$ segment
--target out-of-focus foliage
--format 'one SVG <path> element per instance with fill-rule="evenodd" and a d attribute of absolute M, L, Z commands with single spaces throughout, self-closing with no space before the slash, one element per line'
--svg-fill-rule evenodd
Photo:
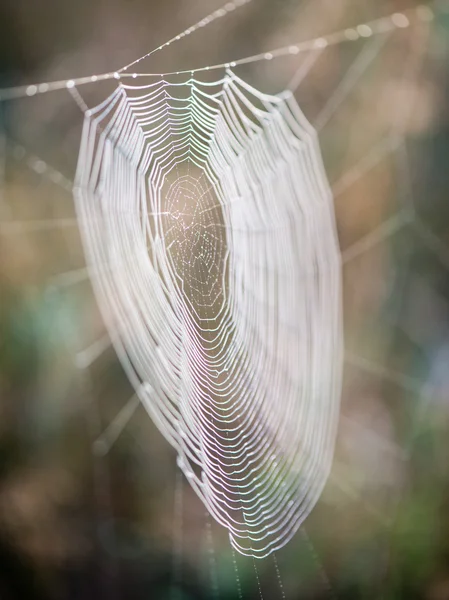
<path fill-rule="evenodd" d="M 140 406 L 106 457 L 94 453 L 92 445 L 134 393 L 110 348 L 87 373 L 76 368 L 74 355 L 106 334 L 87 279 L 67 283 L 60 275 L 85 267 L 77 225 L 0 233 L 0 598 L 115 599 L 214 598 L 229 599 L 260 597 L 259 585 L 265 600 L 285 598 L 417 598 L 443 600 L 449 597 L 449 315 L 449 112 L 448 107 L 449 11 L 437 1 L 435 20 L 426 33 L 399 32 L 369 67 L 320 137 L 330 182 L 336 182 L 397 123 L 406 100 L 414 94 L 414 111 L 406 126 L 406 153 L 391 153 L 335 199 L 337 225 L 343 250 L 375 229 L 407 202 L 413 202 L 417 214 L 412 226 L 385 238 L 344 267 L 345 334 L 349 360 L 346 366 L 340 426 L 334 468 L 323 497 L 297 538 L 277 555 L 281 583 L 272 560 L 256 562 L 232 556 L 226 531 L 210 523 L 191 488 L 177 478 L 173 453 Z M 64 2 L 15 0 L 0 6 L 0 82 L 2 86 L 97 73 L 117 68 L 170 38 L 216 6 L 203 0 Z M 337 30 L 377 16 L 415 6 L 412 1 L 345 0 L 255 0 L 246 7 L 150 59 L 147 70 L 162 71 L 219 63 Z M 80 111 L 66 91 L 6 103 L 0 110 L 5 141 L 0 182 L 0 219 L 20 220 L 75 219 L 71 196 L 26 166 L 28 158 L 17 152 L 17 143 L 71 177 L 74 171 L 82 121 Z M 356 55 L 356 47 L 342 45 L 325 52 L 297 92 L 298 101 L 311 123 L 332 96 Z M 269 93 L 281 91 L 299 66 L 296 57 L 241 67 L 241 75 Z M 113 89 L 106 84 L 82 89 L 88 106 L 93 106 Z M 424 49 L 422 68 L 405 77 L 407 57 Z M 174 495 L 182 489 L 182 516 L 174 512 Z"/>

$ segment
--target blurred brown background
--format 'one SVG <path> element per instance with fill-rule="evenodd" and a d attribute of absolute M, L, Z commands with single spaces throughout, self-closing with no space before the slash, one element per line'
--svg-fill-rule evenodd
<path fill-rule="evenodd" d="M 264 599 L 337 598 L 415 598 L 442 600 L 449 597 L 449 221 L 448 4 L 434 2 L 435 20 L 394 32 L 363 68 L 355 86 L 333 110 L 319 134 L 327 173 L 335 193 L 335 207 L 343 259 L 346 360 L 340 427 L 333 472 L 322 498 L 296 539 L 277 554 L 281 583 L 272 560 L 233 559 L 226 533 L 209 521 L 190 487 L 176 474 L 174 453 L 139 406 L 109 451 L 103 457 L 94 443 L 121 410 L 132 412 L 132 390 L 113 351 L 107 348 L 87 372 L 76 368 L 74 355 L 105 337 L 105 330 L 87 278 L 70 189 L 75 169 L 83 115 L 66 90 L 0 103 L 2 130 L 0 192 L 0 598 L 115 599 L 260 598 L 259 582 Z M 1 87 L 101 73 L 120 67 L 162 43 L 220 6 L 220 2 L 166 0 L 39 1 L 3 0 L 0 5 L 0 83 Z M 321 35 L 417 5 L 410 0 L 256 0 L 138 65 L 144 71 L 163 72 L 224 62 Z M 295 94 L 312 124 L 334 103 L 345 77 L 364 45 L 377 43 L 372 39 L 327 47 Z M 305 57 L 296 55 L 239 67 L 237 73 L 262 90 L 276 94 L 288 84 Z M 88 106 L 94 106 L 114 88 L 111 82 L 79 88 Z M 415 214 L 407 225 L 397 218 L 406 206 L 414 207 Z M 388 150 L 392 132 L 405 140 Z M 176 493 L 182 500 L 182 510 L 174 510 Z"/>

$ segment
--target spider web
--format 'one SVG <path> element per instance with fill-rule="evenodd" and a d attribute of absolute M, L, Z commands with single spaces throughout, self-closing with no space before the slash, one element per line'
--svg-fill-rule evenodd
<path fill-rule="evenodd" d="M 396 14 L 316 39 L 213 67 L 225 71 L 222 79 L 203 80 L 200 75 L 212 67 L 162 74 L 158 82 L 131 86 L 127 80 L 153 76 L 127 72 L 151 53 L 113 73 L 7 90 L 1 96 L 6 99 L 67 89 L 86 116 L 75 190 L 78 218 L 21 220 L 7 216 L 0 227 L 3 236 L 57 230 L 66 233 L 80 223 L 89 265 L 54 275 L 50 289 L 71 289 L 90 276 L 109 331 L 75 354 L 85 399 L 93 395 L 92 367 L 113 344 L 136 392 L 104 431 L 92 400 L 91 423 L 99 466 L 142 403 L 178 453 L 178 464 L 210 513 L 230 531 L 232 545 L 244 555 L 263 557 L 289 540 L 316 501 L 330 469 L 339 397 L 339 256 L 334 238 L 332 206 L 314 132 L 324 136 L 326 128 L 399 30 L 431 21 L 432 11 L 422 6 L 409 13 Z M 393 125 L 379 140 L 368 139 L 367 153 L 331 185 L 336 211 L 353 187 L 393 153 L 398 157 L 398 187 L 407 201 L 371 231 L 341 249 L 341 259 L 345 270 L 409 226 L 438 256 L 446 256 L 437 239 L 417 215 L 410 197 L 408 166 L 404 134 L 414 98 L 390 119 Z M 361 43 L 361 48 L 320 112 L 307 123 L 293 97 L 327 49 L 341 42 Z M 237 66 L 305 53 L 288 87 L 291 91 L 275 96 L 263 94 L 235 74 Z M 408 392 L 421 394 L 422 383 L 350 348 L 351 338 L 346 342 L 345 363 L 394 384 Z M 8 155 L 27 164 L 34 173 L 67 192 L 73 189 L 70 180 L 14 142 L 6 140 Z M 112 94 L 95 109 L 88 108 L 78 86 L 108 79 L 119 82 Z M 182 575 L 178 555 L 183 553 L 183 483 L 176 479 L 174 581 Z M 218 597 L 220 588 L 210 520 L 206 520 L 205 542 L 213 596 Z M 166 43 L 173 43 L 237 8 L 230 4 Z M 317 552 L 304 532 L 306 545 L 328 592 L 333 593 Z M 405 79 L 416 77 L 423 54 L 422 46 L 407 61 Z M 337 469 L 329 482 L 350 495 L 359 493 Z M 302 390 L 306 419 L 298 429 L 290 412 L 298 407 L 298 390 Z M 102 465 L 96 475 L 100 497 L 108 487 L 107 470 Z M 286 596 L 277 561 L 273 554 L 280 597 Z M 236 556 L 232 553 L 239 598 L 243 596 Z M 341 426 L 363 430 L 363 425 L 343 416 Z M 264 597 L 257 565 L 253 563 L 260 597 Z M 381 512 L 367 503 L 364 508 L 383 521 Z M 13 203 L 2 197 L 2 207 L 9 212 Z M 301 463 L 319 450 L 307 469 Z M 298 376 L 297 355 L 305 358 Z M 98 502 L 102 516 L 106 511 L 104 498 Z M 318 443 L 328 445 L 324 456 Z M 274 470 L 270 464 L 280 456 Z"/>
<path fill-rule="evenodd" d="M 179 85 L 190 92 L 186 98 L 175 98 L 178 86 L 164 82 L 142 87 L 122 86 L 105 103 L 87 113 L 80 153 L 76 191 L 80 222 L 104 314 L 113 316 L 112 333 L 120 359 L 149 413 L 178 454 L 178 464 L 212 515 L 230 530 L 231 542 L 241 552 L 263 557 L 288 541 L 315 502 L 329 471 L 340 393 L 340 276 L 330 197 L 314 138 L 290 93 L 285 99 L 261 95 L 228 70 L 224 79 L 205 85 L 192 79 Z M 299 274 L 294 286 L 291 279 L 292 268 Z"/>

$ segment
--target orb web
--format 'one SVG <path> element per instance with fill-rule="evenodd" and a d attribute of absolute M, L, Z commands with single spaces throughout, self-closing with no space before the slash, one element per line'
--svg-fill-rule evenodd
<path fill-rule="evenodd" d="M 342 331 L 340 309 L 340 256 L 335 229 L 332 198 L 322 164 L 316 133 L 303 116 L 291 92 L 270 96 L 257 91 L 228 69 L 222 79 L 208 83 L 193 76 L 176 84 L 164 80 L 145 86 L 120 85 L 103 103 L 86 113 L 75 188 L 75 197 L 87 258 L 98 298 L 116 350 L 143 404 L 178 456 L 178 464 L 212 516 L 228 529 L 232 546 L 241 553 L 262 558 L 287 543 L 316 503 L 330 470 L 338 416 L 342 363 Z"/>

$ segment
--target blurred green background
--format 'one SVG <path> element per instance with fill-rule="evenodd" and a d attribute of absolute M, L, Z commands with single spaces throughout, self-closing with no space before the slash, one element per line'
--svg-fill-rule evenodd
<path fill-rule="evenodd" d="M 66 90 L 0 103 L 2 131 L 0 185 L 0 598 L 85 599 L 278 599 L 361 598 L 445 600 L 449 595 L 449 106 L 449 4 L 434 1 L 435 19 L 392 34 L 319 134 L 328 177 L 335 190 L 335 209 L 342 253 L 374 231 L 373 244 L 343 265 L 346 360 L 339 433 L 332 475 L 322 497 L 296 538 L 277 555 L 280 579 L 273 559 L 255 562 L 232 554 L 226 532 L 211 522 L 192 490 L 176 472 L 174 453 L 141 407 L 137 408 L 106 456 L 95 452 L 94 443 L 134 394 L 112 349 L 107 349 L 87 372 L 76 368 L 74 356 L 107 334 L 87 278 L 69 183 L 74 176 L 83 114 Z M 3 1 L 0 5 L 0 87 L 74 77 L 113 70 L 156 47 L 221 5 L 215 1 L 179 0 Z M 256 0 L 141 64 L 147 71 L 163 72 L 224 62 L 321 35 L 417 5 L 410 0 Z M 296 92 L 297 100 L 311 123 L 333 99 L 366 40 L 327 48 Z M 302 55 L 241 66 L 236 73 L 266 92 L 279 93 L 296 74 Z M 99 102 L 114 88 L 109 82 L 79 89 L 89 107 Z M 378 154 L 386 135 L 393 131 L 405 137 L 397 151 Z M 395 230 L 393 216 L 410 203 L 416 211 L 411 223 Z M 377 233 L 383 222 L 394 224 L 383 237 Z M 43 160 L 67 179 L 40 167 Z M 411 106 L 410 118 L 402 119 L 407 105 Z"/>

